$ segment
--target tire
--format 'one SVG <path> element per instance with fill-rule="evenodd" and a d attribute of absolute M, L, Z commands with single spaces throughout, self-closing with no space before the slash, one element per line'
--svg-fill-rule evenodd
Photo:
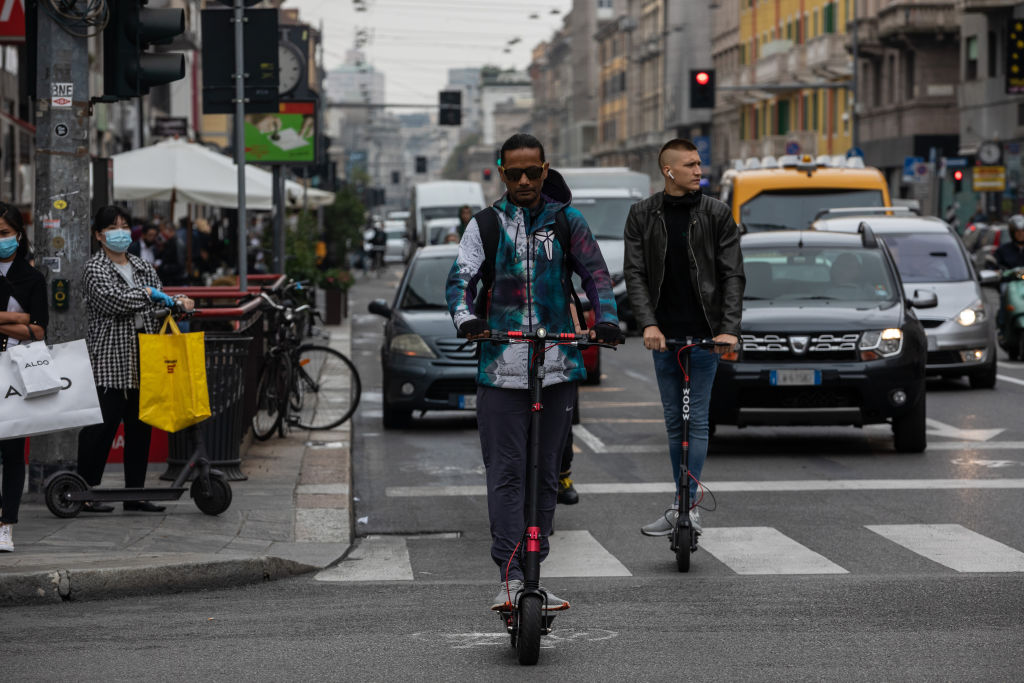
<path fill-rule="evenodd" d="M 87 491 L 89 487 L 85 480 L 78 474 L 70 472 L 58 472 L 49 479 L 45 488 L 45 503 L 51 513 L 60 518 L 72 518 L 77 516 L 81 510 L 84 501 L 71 501 L 67 499 L 67 494 Z"/>
<path fill-rule="evenodd" d="M 301 429 L 316 430 L 327 430 L 338 426 L 350 418 L 358 406 L 361 394 L 361 382 L 356 368 L 346 356 L 331 348 L 317 345 L 304 345 L 295 351 L 293 358 L 294 370 L 298 377 L 295 382 L 302 382 L 305 395 L 302 410 L 296 414 L 296 423 Z"/>
<path fill-rule="evenodd" d="M 969 375 L 969 381 L 972 389 L 991 389 L 995 387 L 997 379 L 997 365 L 994 357 L 991 362 L 982 369 L 976 371 Z"/>
<path fill-rule="evenodd" d="M 541 633 L 543 622 L 542 599 L 540 595 L 530 594 L 520 597 L 518 608 L 518 616 L 519 626 L 516 647 L 520 665 L 535 665 L 539 658 Z"/>
<path fill-rule="evenodd" d="M 894 447 L 897 452 L 906 453 L 919 453 L 924 451 L 927 445 L 926 430 L 926 397 L 923 390 L 917 402 L 907 414 L 901 417 L 893 418 L 892 427 L 894 438 Z"/>
<path fill-rule="evenodd" d="M 691 562 L 690 562 L 692 539 L 691 540 L 692 528 L 688 527 L 685 529 L 680 529 L 679 537 L 675 552 L 678 572 L 685 573 L 689 571 Z"/>
<path fill-rule="evenodd" d="M 202 484 L 198 476 L 193 482 L 190 489 L 190 494 L 199 510 L 208 515 L 218 515 L 227 510 L 232 500 L 232 490 L 226 479 L 221 476 L 211 474 L 209 478 L 209 491 L 204 493 Z"/>
<path fill-rule="evenodd" d="M 393 429 L 402 429 L 408 427 L 411 420 L 411 410 L 401 410 L 393 408 L 385 401 L 383 405 L 382 416 L 383 427 L 388 430 Z"/>
<path fill-rule="evenodd" d="M 252 420 L 253 437 L 261 441 L 269 439 L 279 427 L 282 421 L 282 408 L 287 400 L 286 394 L 290 393 L 288 389 L 287 374 L 289 360 L 283 355 L 276 355 L 270 357 L 263 370 L 258 381 L 256 394 L 257 404 Z"/>

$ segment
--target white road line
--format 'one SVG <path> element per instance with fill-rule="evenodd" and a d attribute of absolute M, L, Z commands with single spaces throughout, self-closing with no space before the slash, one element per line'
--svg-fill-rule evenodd
<path fill-rule="evenodd" d="M 542 576 L 555 578 L 576 577 L 620 577 L 632 575 L 627 568 L 586 530 L 564 531 L 560 529 L 549 539 L 550 551 L 542 566 Z"/>
<path fill-rule="evenodd" d="M 838 491 L 952 490 L 1007 490 L 1024 489 L 1024 478 L 986 478 L 982 479 L 875 479 L 853 480 L 797 480 L 704 482 L 708 489 L 716 493 L 731 492 L 740 493 Z M 480 496 L 486 495 L 486 485 L 450 485 L 446 486 L 402 486 L 386 487 L 385 492 L 386 497 L 435 497 Z M 575 488 L 582 494 L 645 494 L 674 492 L 674 485 L 670 482 L 657 482 L 635 483 L 612 482 L 608 483 L 574 483 Z"/>
<path fill-rule="evenodd" d="M 605 444 L 582 425 L 574 425 L 572 428 L 574 438 L 582 441 L 593 453 L 601 453 L 605 452 Z"/>
<path fill-rule="evenodd" d="M 1021 385 L 1024 385 L 1024 380 L 1000 374 L 997 374 L 997 379 L 1001 381 L 1013 383 Z"/>
<path fill-rule="evenodd" d="M 959 572 L 1024 572 L 1024 554 L 995 540 L 988 538 L 957 524 L 909 524 L 905 525 L 873 525 L 866 528 L 920 555 Z"/>
<path fill-rule="evenodd" d="M 701 547 L 738 574 L 751 575 L 799 574 L 844 574 L 849 572 L 843 568 L 771 527 L 725 527 L 706 529 L 700 540 Z"/>
<path fill-rule="evenodd" d="M 402 537 L 386 536 L 367 536 L 348 557 L 336 566 L 319 572 L 316 576 L 316 580 L 330 582 L 369 581 L 410 581 L 414 579 L 406 539 Z"/>

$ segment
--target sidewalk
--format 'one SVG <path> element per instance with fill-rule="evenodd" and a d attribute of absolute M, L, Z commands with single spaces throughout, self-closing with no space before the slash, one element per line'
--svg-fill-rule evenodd
<path fill-rule="evenodd" d="M 222 588 L 287 577 L 323 568 L 343 557 L 352 539 L 351 466 L 351 419 L 333 431 L 317 432 L 294 430 L 286 438 L 242 443 L 241 469 L 249 480 L 231 482 L 233 500 L 228 510 L 216 517 L 201 514 L 186 491 L 180 500 L 167 502 L 166 513 L 124 512 L 118 503 L 112 513 L 81 513 L 71 520 L 54 517 L 42 502 L 23 501 L 14 531 L 15 553 L 0 553 L 0 606 L 109 598 L 133 595 Z M 329 345 L 350 356 L 350 318 L 340 326 L 328 327 Z M 123 487 L 123 468 L 108 464 L 102 486 Z M 151 462 L 146 485 L 166 488 L 170 482 L 158 480 L 166 465 Z"/>

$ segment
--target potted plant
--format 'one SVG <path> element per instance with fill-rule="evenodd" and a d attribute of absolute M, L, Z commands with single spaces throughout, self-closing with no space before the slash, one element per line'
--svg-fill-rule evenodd
<path fill-rule="evenodd" d="M 342 319 L 347 316 L 347 291 L 354 281 L 350 271 L 337 268 L 329 268 L 320 272 L 318 279 L 319 286 L 323 288 L 325 293 L 325 322 L 330 325 L 341 324 Z"/>

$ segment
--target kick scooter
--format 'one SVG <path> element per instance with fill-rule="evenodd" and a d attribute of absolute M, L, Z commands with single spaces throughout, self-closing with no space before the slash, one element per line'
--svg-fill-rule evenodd
<path fill-rule="evenodd" d="M 695 347 L 711 349 L 718 344 L 710 339 L 688 337 L 681 339 L 666 339 L 666 347 L 677 348 L 676 357 L 680 368 L 683 372 L 682 417 L 683 422 L 682 441 L 682 451 L 678 486 L 679 492 L 679 513 L 676 517 L 674 527 L 670 535 L 670 549 L 675 553 L 678 572 L 688 572 L 690 567 L 690 555 L 697 550 L 699 533 L 690 522 L 689 512 L 692 507 L 689 482 L 691 477 L 688 465 L 690 413 L 690 350 Z"/>
<path fill-rule="evenodd" d="M 541 534 L 538 511 L 540 438 L 542 405 L 543 360 L 547 349 L 557 345 L 585 346 L 596 345 L 616 348 L 612 345 L 593 342 L 586 333 L 550 333 L 544 328 L 538 328 L 533 332 L 491 330 L 490 336 L 473 340 L 500 343 L 526 343 L 531 348 L 528 357 L 531 412 L 529 443 L 526 466 L 525 537 L 517 547 L 524 578 L 524 586 L 499 613 L 522 665 L 532 665 L 538 662 L 541 636 L 549 634 L 554 617 L 553 611 L 546 611 L 548 596 L 540 586 L 540 564 Z"/>

